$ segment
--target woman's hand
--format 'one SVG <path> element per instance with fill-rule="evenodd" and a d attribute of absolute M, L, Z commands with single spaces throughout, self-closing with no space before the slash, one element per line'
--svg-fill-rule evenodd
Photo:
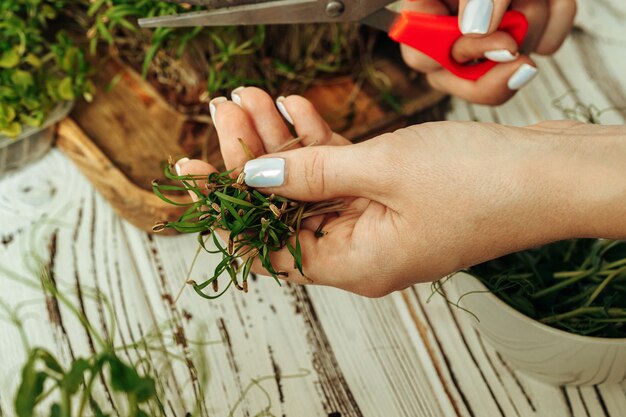
<path fill-rule="evenodd" d="M 233 102 L 222 98 L 213 100 L 211 107 L 227 169 L 244 169 L 247 183 L 264 191 L 303 201 L 319 201 L 344 197 L 348 209 L 330 220 L 324 227 L 327 234 L 319 239 L 313 235 L 321 219 L 308 220 L 300 234 L 304 273 L 317 284 L 333 286 L 367 296 L 380 296 L 418 282 L 433 280 L 463 268 L 515 251 L 561 239 L 576 237 L 626 237 L 626 140 L 615 139 L 618 135 L 626 136 L 623 127 L 598 127 L 569 122 L 551 122 L 525 128 L 508 127 L 492 124 L 444 122 L 413 126 L 354 145 L 331 131 L 309 102 L 298 96 L 279 98 L 277 105 L 261 90 L 251 87 L 233 91 Z M 277 270 L 289 271 L 288 281 L 310 283 L 294 268 L 292 256 L 285 249 L 273 254 L 272 261 Z M 203 162 L 183 159 L 176 166 L 181 174 L 206 174 L 215 169 Z M 293 124 L 302 141 L 290 150 L 268 155 L 294 139 L 280 113 Z M 250 162 L 237 139 L 242 138 L 257 158 Z"/>
<path fill-rule="evenodd" d="M 457 41 L 452 50 L 452 55 L 455 60 L 462 63 L 485 58 L 500 63 L 478 81 L 469 81 L 458 77 L 441 67 L 437 62 L 418 51 L 405 45 L 401 46 L 402 54 L 407 65 L 416 70 L 427 74 L 428 81 L 436 89 L 462 98 L 474 103 L 494 105 L 500 104 L 511 98 L 515 92 L 531 81 L 537 73 L 537 69 L 529 54 L 533 52 L 543 55 L 550 55 L 557 51 L 571 30 L 576 11 L 576 0 L 405 0 L 402 5 L 402 9 L 441 15 L 458 15 L 460 31 L 466 35 Z M 520 50 L 511 36 L 504 32 L 497 31 L 504 14 L 509 8 L 523 13 L 529 21 L 529 31 Z"/>

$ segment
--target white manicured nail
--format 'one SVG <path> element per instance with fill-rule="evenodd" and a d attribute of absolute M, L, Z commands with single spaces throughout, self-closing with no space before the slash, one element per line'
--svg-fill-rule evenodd
<path fill-rule="evenodd" d="M 504 49 L 500 50 L 496 50 L 488 51 L 484 53 L 485 58 L 495 62 L 502 63 L 509 62 L 513 61 L 517 59 L 519 55 L 518 53 L 512 54 L 509 50 Z"/>
<path fill-rule="evenodd" d="M 227 101 L 227 97 L 216 97 L 209 102 L 209 108 L 211 117 L 215 123 L 216 108 L 216 104 Z"/>
<path fill-rule="evenodd" d="M 285 106 L 284 104 L 285 96 L 281 96 L 276 99 L 276 104 L 278 109 L 281 114 L 289 123 L 293 125 L 294 124 L 293 120 L 287 111 Z"/>
<path fill-rule="evenodd" d="M 512 90 L 518 90 L 523 87 L 527 84 L 536 76 L 538 72 L 537 68 L 531 65 L 527 64 L 522 64 L 518 69 L 510 78 L 508 81 L 508 88 Z"/>
<path fill-rule="evenodd" d="M 469 0 L 465 6 L 461 20 L 460 29 L 463 34 L 486 34 L 489 29 L 492 16 L 493 4 L 493 0 Z"/>
<path fill-rule="evenodd" d="M 189 158 L 185 157 L 183 157 L 176 162 L 174 166 L 176 173 L 179 176 L 181 176 L 181 170 L 182 166 L 188 162 L 189 162 Z"/>
<path fill-rule="evenodd" d="M 245 88 L 245 86 L 241 86 L 236 88 L 231 92 L 231 100 L 235 103 L 240 106 L 242 105 L 241 98 L 242 97 L 238 94 Z"/>
<path fill-rule="evenodd" d="M 248 186 L 255 187 L 275 187 L 280 186 L 284 183 L 285 173 L 285 160 L 282 158 L 261 158 L 257 159 L 251 160 L 245 164 L 243 171 L 245 174 L 245 182 Z"/>

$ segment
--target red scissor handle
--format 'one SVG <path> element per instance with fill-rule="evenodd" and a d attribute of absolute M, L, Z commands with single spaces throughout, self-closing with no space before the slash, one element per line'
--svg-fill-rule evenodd
<path fill-rule="evenodd" d="M 495 66 L 497 62 L 487 61 L 475 64 L 461 64 L 453 60 L 451 56 L 451 50 L 454 43 L 462 36 L 458 24 L 458 18 L 454 16 L 445 16 L 426 14 L 408 11 L 401 11 L 399 17 L 389 31 L 389 36 L 397 42 L 410 46 L 431 57 L 452 73 L 462 78 L 470 80 L 477 80 Z M 528 29 L 528 21 L 522 13 L 515 11 L 505 12 L 499 30 L 508 32 L 520 46 L 525 37 Z"/>

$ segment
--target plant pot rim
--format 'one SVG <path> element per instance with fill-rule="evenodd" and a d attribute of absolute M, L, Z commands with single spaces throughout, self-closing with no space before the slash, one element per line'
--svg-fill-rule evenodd
<path fill-rule="evenodd" d="M 28 126 L 23 127 L 22 132 L 17 137 L 13 138 L 0 134 L 0 148 L 23 139 L 43 130 L 55 124 L 67 116 L 73 107 L 74 101 L 62 101 L 55 105 L 41 125 L 36 127 Z"/>
<path fill-rule="evenodd" d="M 479 294 L 489 298 L 495 303 L 505 310 L 511 315 L 519 319 L 530 323 L 534 326 L 560 337 L 566 337 L 577 341 L 597 344 L 618 345 L 626 345 L 626 338 L 609 338 L 581 335 L 573 333 L 547 325 L 520 312 L 506 303 L 490 291 L 480 280 L 476 275 L 467 271 L 459 271 L 453 276 L 464 275 L 474 280 L 475 285 L 481 287 L 477 293 L 473 291 L 471 295 Z"/>

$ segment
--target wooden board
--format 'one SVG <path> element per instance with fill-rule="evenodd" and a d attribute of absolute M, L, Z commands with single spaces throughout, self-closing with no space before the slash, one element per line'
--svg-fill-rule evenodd
<path fill-rule="evenodd" d="M 156 220 L 172 220 L 181 213 L 181 209 L 163 204 L 151 191 L 151 180 L 156 179 L 163 183 L 168 182 L 163 177 L 162 164 L 169 157 L 178 158 L 184 156 L 204 159 L 218 167 L 223 167 L 217 136 L 209 118 L 184 115 L 169 105 L 150 84 L 144 81 L 135 71 L 115 60 L 107 60 L 101 67 L 96 79 L 97 92 L 93 103 L 77 105 L 70 120 L 63 122 L 59 131 L 58 146 L 81 170 L 112 205 L 116 212 L 142 230 L 150 231 Z M 360 89 L 346 76 L 313 85 L 305 94 L 328 120 L 333 129 L 354 140 L 361 140 L 382 132 L 399 128 L 411 123 L 412 117 L 440 102 L 445 96 L 426 86 L 420 77 L 416 82 L 409 80 L 410 73 L 400 64 L 387 59 L 379 59 L 375 65 L 393 81 L 392 89 L 403 102 L 401 114 L 380 105 L 371 89 Z"/>
<path fill-rule="evenodd" d="M 474 330 L 468 316 L 435 297 L 429 302 L 430 289 L 427 283 L 374 301 L 329 288 L 278 286 L 271 280 L 258 278 L 246 296 L 236 291 L 211 304 L 187 292 L 174 307 L 164 295 L 176 292 L 187 271 L 197 244 L 193 236 L 164 237 L 147 235 L 116 215 L 107 201 L 64 154 L 56 150 L 23 171 L 0 177 L 0 266 L 32 278 L 30 254 L 35 253 L 53 263 L 58 283 L 78 306 L 83 305 L 90 322 L 99 330 L 113 331 L 98 301 L 77 295 L 77 288 L 97 288 L 114 303 L 116 328 L 113 333 L 118 342 L 131 343 L 159 323 L 170 337 L 181 326 L 187 338 L 214 341 L 200 356 L 212 374 L 202 394 L 208 416 L 227 416 L 253 381 L 266 376 L 259 384 L 269 393 L 270 411 L 277 417 L 623 417 L 626 406 L 626 383 L 606 386 L 558 388 L 535 381 L 512 369 Z M 563 117 L 551 101 L 574 87 L 581 102 L 619 109 L 602 116 L 603 123 L 626 123 L 626 31 L 626 4 L 621 0 L 603 0 L 595 2 L 580 2 L 579 28 L 554 57 L 537 59 L 541 74 L 509 103 L 493 108 L 453 99 L 447 118 L 454 120 L 479 120 L 520 126 Z M 43 346 L 65 359 L 90 354 L 90 343 L 83 328 L 64 307 L 60 309 L 61 323 L 50 315 L 42 289 L 29 287 L 0 273 L 0 299 L 13 307 L 22 305 L 29 339 L 34 346 Z M 0 416 L 14 417 L 12 405 L 20 370 L 26 358 L 16 330 L 9 321 L 0 320 Z M 165 362 L 159 383 L 167 388 L 163 401 L 168 405 L 168 416 L 181 417 L 197 395 L 190 384 L 189 364 L 176 360 Z M 232 413 L 233 417 L 253 416 L 268 407 L 268 397 L 255 385 Z M 205 277 L 220 257 L 202 256 L 196 278 Z M 140 353 L 130 349 L 121 352 L 124 359 L 135 360 Z M 303 369 L 309 373 L 304 377 L 288 378 Z M 56 250 L 52 254 L 48 245 L 56 235 Z M 99 397 L 108 409 L 112 408 L 105 394 Z M 183 347 L 174 345 L 174 353 L 185 355 Z M 193 366 L 200 369 L 203 364 L 194 357 Z"/>

